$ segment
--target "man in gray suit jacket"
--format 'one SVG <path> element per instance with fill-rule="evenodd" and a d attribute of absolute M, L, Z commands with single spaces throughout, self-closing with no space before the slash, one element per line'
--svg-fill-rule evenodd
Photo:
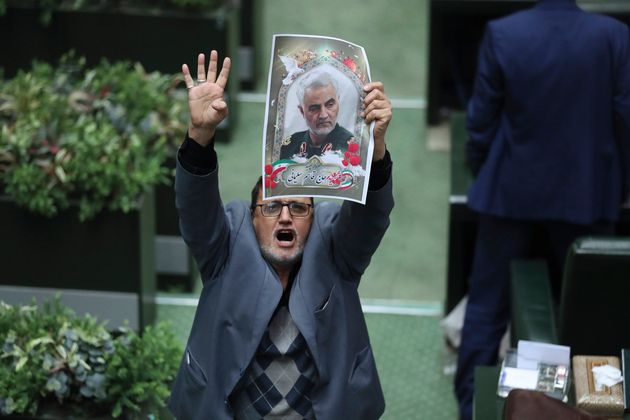
<path fill-rule="evenodd" d="M 203 287 L 191 332 L 169 402 L 170 409 L 179 419 L 376 419 L 384 412 L 384 401 L 357 290 L 361 277 L 386 230 L 393 205 L 390 158 L 385 146 L 385 133 L 391 117 L 391 105 L 380 82 L 366 84 L 363 115 L 367 123 L 374 122 L 374 154 L 366 206 L 347 201 L 342 206 L 327 201 L 313 205 L 312 198 L 272 201 L 262 199 L 261 181 L 254 187 L 251 203 L 236 201 L 223 206 L 218 189 L 218 165 L 213 143 L 215 128 L 228 114 L 223 95 L 230 69 L 230 59 L 226 58 L 219 73 L 217 53 L 212 50 L 207 74 L 204 54 L 198 56 L 196 83 L 185 64 L 182 69 L 188 89 L 190 120 L 187 137 L 179 150 L 175 185 L 182 235 L 192 251 L 201 272 Z"/>

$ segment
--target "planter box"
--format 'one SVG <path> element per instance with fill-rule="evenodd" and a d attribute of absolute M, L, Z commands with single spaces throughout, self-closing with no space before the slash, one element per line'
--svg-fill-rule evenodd
<path fill-rule="evenodd" d="M 128 213 L 103 211 L 95 219 L 80 223 L 75 209 L 71 209 L 49 219 L 26 211 L 18 207 L 6 197 L 0 198 L 0 229 L 2 236 L 0 243 L 0 298 L 12 304 L 27 303 L 35 296 L 40 303 L 43 298 L 49 298 L 60 292 L 62 303 L 71 307 L 79 314 L 90 313 L 102 321 L 107 320 L 113 329 L 128 320 L 131 328 L 138 330 L 152 323 L 155 318 L 155 267 L 154 256 L 155 214 L 153 194 L 147 194 L 141 201 L 141 209 Z"/>
<path fill-rule="evenodd" d="M 158 71 L 169 74 L 180 73 L 182 63 L 188 63 L 195 72 L 196 53 L 217 49 L 221 57 L 229 55 L 233 58 L 233 82 L 229 83 L 227 99 L 230 106 L 230 117 L 219 128 L 217 140 L 224 141 L 229 139 L 230 129 L 238 114 L 235 98 L 238 92 L 238 48 L 240 33 L 239 9 L 235 7 L 211 13 L 190 13 L 149 9 L 145 10 L 123 8 L 82 11 L 60 10 L 54 12 L 49 26 L 42 26 L 40 22 L 40 9 L 24 6 L 17 8 L 18 2 L 9 4 L 5 15 L 0 18 L 0 39 L 11 40 L 3 43 L 0 52 L 0 65 L 4 70 L 5 77 L 12 77 L 20 69 L 28 69 L 34 59 L 55 64 L 62 55 L 73 48 L 79 56 L 85 56 L 88 66 L 96 65 L 103 57 L 111 61 L 128 60 L 140 62 L 147 71 Z"/>
<path fill-rule="evenodd" d="M 29 69 L 33 59 L 54 63 L 65 53 L 74 48 L 78 56 L 85 56 L 88 66 L 96 65 L 103 57 L 109 60 L 129 60 L 141 62 L 146 70 L 167 73 L 179 73 L 181 63 L 188 63 L 193 70 L 197 52 L 208 52 L 212 48 L 218 50 L 221 56 L 230 55 L 233 60 L 231 81 L 228 86 L 227 99 L 230 104 L 230 116 L 219 127 L 216 136 L 217 141 L 228 141 L 238 114 L 236 97 L 238 90 L 238 57 L 237 48 L 240 36 L 240 9 L 236 7 L 226 8 L 214 13 L 193 13 L 157 10 L 153 9 L 143 10 L 115 7 L 82 11 L 60 10 L 54 12 L 49 26 L 42 26 L 40 22 L 40 10 L 26 3 L 9 1 L 6 15 L 0 17 L 0 37 L 12 40 L 0 46 L 0 65 L 4 70 L 5 77 L 12 77 L 20 69 Z M 175 208 L 172 186 L 159 186 L 156 191 L 157 205 L 156 269 L 158 273 L 158 284 L 161 289 L 182 288 L 186 291 L 192 291 L 196 280 L 196 270 L 188 251 L 179 235 L 178 218 Z M 182 139 L 172 139 L 178 144 Z"/>
<path fill-rule="evenodd" d="M 188 248 L 181 237 L 179 226 L 179 218 L 175 203 L 174 178 L 170 178 L 171 183 L 167 185 L 160 185 L 156 187 L 156 221 L 155 254 L 158 289 L 163 291 L 186 292 L 193 292 L 198 278 L 198 273 L 196 265 Z M 175 160 L 171 159 L 167 163 L 168 168 L 174 168 Z"/>

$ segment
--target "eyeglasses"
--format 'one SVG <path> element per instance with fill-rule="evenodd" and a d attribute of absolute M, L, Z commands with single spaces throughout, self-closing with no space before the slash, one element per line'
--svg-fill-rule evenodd
<path fill-rule="evenodd" d="M 280 215 L 284 207 L 287 206 L 292 217 L 305 217 L 309 215 L 312 204 L 303 203 L 299 202 L 294 202 L 284 203 L 277 201 L 271 201 L 271 202 L 260 204 L 254 205 L 261 208 L 261 212 L 263 216 L 268 217 L 276 217 Z"/>

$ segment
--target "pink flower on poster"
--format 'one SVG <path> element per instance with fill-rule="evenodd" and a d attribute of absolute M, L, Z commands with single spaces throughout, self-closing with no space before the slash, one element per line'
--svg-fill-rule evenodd
<path fill-rule="evenodd" d="M 356 62 L 351 58 L 350 57 L 346 57 L 345 59 L 344 57 L 343 64 L 346 66 L 353 72 L 355 72 L 357 68 Z"/>

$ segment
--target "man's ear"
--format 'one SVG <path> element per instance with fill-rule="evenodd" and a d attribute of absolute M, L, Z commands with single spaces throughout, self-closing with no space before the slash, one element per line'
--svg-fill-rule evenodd
<path fill-rule="evenodd" d="M 304 116 L 304 113 L 302 105 L 298 105 L 298 108 L 302 116 Z"/>

